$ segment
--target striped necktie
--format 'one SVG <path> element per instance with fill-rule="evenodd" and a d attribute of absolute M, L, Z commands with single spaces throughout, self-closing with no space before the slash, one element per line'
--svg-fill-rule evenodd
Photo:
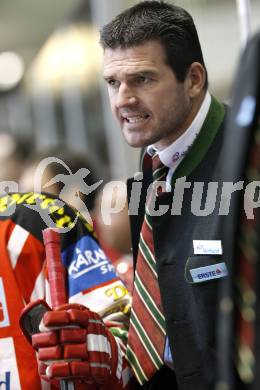
<path fill-rule="evenodd" d="M 138 253 L 133 295 L 133 304 L 131 314 L 126 355 L 127 359 L 133 370 L 140 384 L 143 384 L 149 380 L 164 363 L 163 358 L 166 332 L 165 331 L 165 319 L 161 302 L 156 265 L 156 260 L 154 256 L 154 246 L 152 230 L 151 217 L 148 212 L 149 199 L 146 206 L 144 222 L 141 230 Z M 160 160 L 158 154 L 155 154 L 152 159 L 153 178 L 153 182 L 165 180 L 168 169 Z"/>
<path fill-rule="evenodd" d="M 238 256 L 238 261 L 235 263 L 236 267 L 236 293 L 235 297 L 236 311 L 236 349 L 237 353 L 236 360 L 238 373 L 240 378 L 245 385 L 249 385 L 253 382 L 255 374 L 255 358 L 254 354 L 255 344 L 255 312 L 257 275 L 259 255 L 259 211 L 254 209 L 254 219 L 248 219 L 244 211 L 239 227 L 239 234 L 238 241 L 239 245 Z M 260 180 L 260 128 L 255 132 L 253 141 L 249 151 L 249 159 L 246 170 L 246 179 L 248 183 L 255 180 Z"/>

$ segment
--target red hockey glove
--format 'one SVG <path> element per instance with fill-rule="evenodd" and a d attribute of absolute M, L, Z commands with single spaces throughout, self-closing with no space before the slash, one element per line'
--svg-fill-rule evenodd
<path fill-rule="evenodd" d="M 72 380 L 79 379 L 83 380 L 89 383 L 94 383 L 102 385 L 110 382 L 113 377 L 119 385 L 121 377 L 122 365 L 122 359 L 120 350 L 114 337 L 105 326 L 99 315 L 91 311 L 82 305 L 76 304 L 67 304 L 59 307 L 53 310 L 43 301 L 37 301 L 36 303 L 28 305 L 23 312 L 20 321 L 21 328 L 33 347 L 38 353 L 38 359 L 40 362 L 40 374 L 43 378 L 54 379 L 68 379 Z"/>

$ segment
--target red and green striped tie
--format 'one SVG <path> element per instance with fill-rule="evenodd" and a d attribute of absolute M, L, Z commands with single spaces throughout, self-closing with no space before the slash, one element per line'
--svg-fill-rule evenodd
<path fill-rule="evenodd" d="M 131 315 L 126 356 L 140 384 L 143 384 L 149 380 L 164 363 L 163 358 L 166 332 L 165 331 L 165 322 L 158 283 L 158 277 L 156 267 L 156 260 L 154 256 L 154 246 L 151 221 L 151 217 L 148 212 L 149 200 L 145 212 L 145 216 L 140 235 L 139 248 L 137 259 L 137 265 L 135 273 L 135 277 L 133 297 L 133 303 Z M 161 163 L 158 154 L 155 154 L 152 160 L 153 172 L 153 181 L 164 181 L 167 174 L 168 168 Z"/>

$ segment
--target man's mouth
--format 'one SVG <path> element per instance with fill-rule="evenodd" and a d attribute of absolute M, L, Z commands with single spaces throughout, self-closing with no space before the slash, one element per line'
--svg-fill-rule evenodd
<path fill-rule="evenodd" d="M 140 123 L 144 121 L 149 118 L 149 115 L 147 114 L 140 114 L 136 115 L 130 114 L 132 115 L 123 114 L 122 116 L 123 120 L 127 122 L 128 123 L 133 124 Z"/>

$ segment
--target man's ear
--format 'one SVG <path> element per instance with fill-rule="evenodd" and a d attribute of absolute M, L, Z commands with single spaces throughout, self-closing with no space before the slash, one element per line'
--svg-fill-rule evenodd
<path fill-rule="evenodd" d="M 190 98 L 192 98 L 196 97 L 200 94 L 204 87 L 206 80 L 206 71 L 204 67 L 198 62 L 193 62 L 190 66 L 187 76 L 186 76 L 188 91 Z"/>

